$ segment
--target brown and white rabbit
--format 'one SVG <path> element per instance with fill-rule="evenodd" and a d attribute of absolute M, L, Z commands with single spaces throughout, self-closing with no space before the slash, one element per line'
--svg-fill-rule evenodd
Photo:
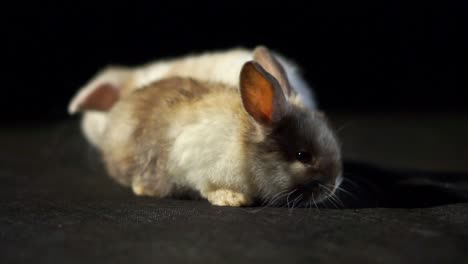
<path fill-rule="evenodd" d="M 91 83 L 98 84 L 84 92 L 80 92 L 72 102 L 70 109 L 83 111 L 98 110 L 100 114 L 93 117 L 94 123 L 84 121 L 84 128 L 90 141 L 100 149 L 110 175 L 122 184 L 130 186 L 136 194 L 163 197 L 182 194 L 188 191 L 197 193 L 216 205 L 239 206 L 248 205 L 256 198 L 270 200 L 283 194 L 294 193 L 298 200 L 318 202 L 331 195 L 340 183 L 341 175 L 341 159 L 340 150 L 335 136 L 321 113 L 313 111 L 306 106 L 290 84 L 286 71 L 270 52 L 265 47 L 259 47 L 254 52 L 253 60 L 243 64 L 238 77 L 238 84 L 233 85 L 226 81 L 206 78 L 175 73 L 162 76 L 138 89 L 141 79 L 135 80 L 136 73 L 122 68 L 118 74 L 111 74 L 104 78 L 106 72 Z M 91 124 L 100 124 L 97 126 L 85 127 Z M 96 123 L 96 116 L 102 120 Z M 111 70 L 116 73 L 119 69 Z"/>

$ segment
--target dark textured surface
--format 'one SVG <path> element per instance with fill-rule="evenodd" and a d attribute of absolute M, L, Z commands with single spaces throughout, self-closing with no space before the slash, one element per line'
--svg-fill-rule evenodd
<path fill-rule="evenodd" d="M 468 259 L 468 204 L 462 203 L 426 208 L 301 209 L 275 208 L 223 208 L 211 206 L 206 201 L 192 201 L 146 198 L 133 196 L 130 191 L 115 184 L 105 175 L 95 153 L 80 136 L 76 121 L 57 124 L 4 128 L 0 130 L 0 258 L 2 263 L 167 263 L 171 262 L 238 263 L 243 261 L 325 263 L 466 263 Z M 362 173 L 368 180 L 373 178 L 388 179 L 408 174 L 385 171 L 362 165 L 351 164 L 347 166 L 353 175 Z M 391 195 L 400 196 L 404 193 L 387 193 L 387 186 L 373 186 L 385 190 L 369 196 L 371 200 L 385 198 L 382 203 L 390 205 Z M 355 189 L 354 193 L 360 200 L 360 194 Z"/>

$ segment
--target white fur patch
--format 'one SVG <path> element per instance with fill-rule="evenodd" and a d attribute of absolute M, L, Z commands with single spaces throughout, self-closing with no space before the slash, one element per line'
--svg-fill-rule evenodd
<path fill-rule="evenodd" d="M 85 136 L 90 143 L 95 147 L 99 147 L 101 142 L 101 138 L 107 126 L 108 118 L 107 113 L 90 111 L 87 111 L 84 116 L 81 125 Z"/>
<path fill-rule="evenodd" d="M 150 82 L 173 76 L 188 77 L 200 80 L 212 82 L 219 82 L 235 87 L 239 87 L 239 77 L 242 66 L 248 61 L 252 60 L 252 51 L 238 48 L 226 51 L 216 52 L 209 52 L 198 55 L 194 55 L 171 60 L 154 62 L 138 69 L 135 74 L 136 87 L 141 87 L 150 83 Z M 282 55 L 275 54 L 284 68 L 287 74 L 291 85 L 298 94 L 304 105 L 311 110 L 315 110 L 317 105 L 311 88 L 300 74 L 298 66 L 281 56 Z"/>
<path fill-rule="evenodd" d="M 208 111 L 209 112 L 201 111 L 197 114 L 203 115 L 199 120 L 188 124 L 182 121 L 173 123 L 168 131 L 168 138 L 174 142 L 170 147 L 168 161 L 168 167 L 171 178 L 175 180 L 176 184 L 194 186 L 204 194 L 204 191 L 209 189 L 213 186 L 222 186 L 226 188 L 232 187 L 235 190 L 240 190 L 245 188 L 249 185 L 245 181 L 243 166 L 243 155 L 240 144 L 240 139 L 238 134 L 241 124 L 226 112 Z M 179 118 L 184 118 L 184 111 L 191 111 L 191 109 L 185 109 L 179 114 Z"/>
<path fill-rule="evenodd" d="M 299 175 L 303 174 L 306 168 L 304 164 L 298 161 L 295 161 L 291 163 L 290 167 L 291 173 L 295 175 Z"/>

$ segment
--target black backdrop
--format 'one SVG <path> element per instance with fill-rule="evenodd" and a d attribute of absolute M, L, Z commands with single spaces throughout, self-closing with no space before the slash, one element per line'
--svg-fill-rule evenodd
<path fill-rule="evenodd" d="M 417 6 L 411 7 L 391 1 L 386 4 L 361 5 L 315 4 L 275 4 L 271 2 L 266 7 L 260 4 L 220 1 L 202 4 L 195 0 L 187 3 L 175 1 L 171 4 L 155 1 L 146 3 L 85 5 L 75 1 L 74 5 L 37 3 L 33 5 L 24 3 L 6 8 L 3 25 L 6 29 L 2 39 L 4 44 L 3 73 L 1 117 L 9 121 L 27 121 L 66 118 L 66 106 L 72 94 L 100 68 L 109 63 L 136 65 L 153 59 L 181 55 L 192 52 L 241 46 L 252 47 L 258 44 L 264 44 L 292 58 L 302 66 L 307 80 L 315 87 L 321 107 L 327 110 L 367 111 L 467 111 L 468 27 L 466 5 L 461 3 Z"/>

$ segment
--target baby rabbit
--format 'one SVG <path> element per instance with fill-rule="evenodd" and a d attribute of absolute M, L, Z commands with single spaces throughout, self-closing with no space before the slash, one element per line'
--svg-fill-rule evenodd
<path fill-rule="evenodd" d="M 319 202 L 333 193 L 341 181 L 341 158 L 340 149 L 335 136 L 322 113 L 313 111 L 305 105 L 290 83 L 286 71 L 278 60 L 264 47 L 259 47 L 254 52 L 253 60 L 244 63 L 240 71 L 237 86 L 223 81 L 217 82 L 176 73 L 150 83 L 139 89 L 129 81 L 125 87 L 117 87 L 111 83 L 104 82 L 85 93 L 81 92 L 72 102 L 71 109 L 75 111 L 101 111 L 100 122 L 94 121 L 95 127 L 84 127 L 89 139 L 101 152 L 109 174 L 120 183 L 131 187 L 136 194 L 163 197 L 183 195 L 187 193 L 196 193 L 214 205 L 229 206 L 247 206 L 256 199 L 271 200 L 283 194 L 294 194 L 297 203 Z M 123 69 L 121 74 L 115 75 L 116 84 L 119 78 L 130 80 L 128 70 Z M 290 198 L 283 195 L 283 200 Z"/>

